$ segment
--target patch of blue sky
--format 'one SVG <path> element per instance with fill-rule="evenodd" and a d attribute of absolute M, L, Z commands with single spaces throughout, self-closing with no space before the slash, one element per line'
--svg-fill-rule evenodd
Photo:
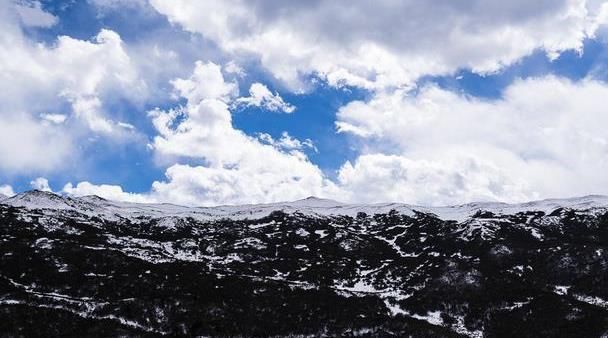
<path fill-rule="evenodd" d="M 428 83 L 434 83 L 445 89 L 487 99 L 495 99 L 500 98 L 505 88 L 516 80 L 551 75 L 563 77 L 576 81 L 588 77 L 600 80 L 608 80 L 608 74 L 600 72 L 597 69 L 604 69 L 608 59 L 608 45 L 604 41 L 596 39 L 586 39 L 581 53 L 574 51 L 565 51 L 555 60 L 549 59 L 544 51 L 538 51 L 522 59 L 518 62 L 495 73 L 480 75 L 466 69 L 462 69 L 453 75 L 446 76 L 424 77 L 419 82 L 419 88 Z"/>
<path fill-rule="evenodd" d="M 295 94 L 287 92 L 279 92 L 283 99 L 297 108 L 290 114 L 262 111 L 256 107 L 242 109 L 233 113 L 233 121 L 235 128 L 240 129 L 250 135 L 256 135 L 260 133 L 266 133 L 276 138 L 280 138 L 283 131 L 287 131 L 289 135 L 301 140 L 309 139 L 313 141 L 317 151 L 310 149 L 306 151 L 311 161 L 317 165 L 329 177 L 334 178 L 337 170 L 345 161 L 354 159 L 358 153 L 352 146 L 347 135 L 337 133 L 335 124 L 336 118 L 336 113 L 340 107 L 354 100 L 364 100 L 368 94 L 365 90 L 350 88 L 335 88 L 320 84 L 307 94 Z M 274 92 L 274 88 L 268 87 Z"/>

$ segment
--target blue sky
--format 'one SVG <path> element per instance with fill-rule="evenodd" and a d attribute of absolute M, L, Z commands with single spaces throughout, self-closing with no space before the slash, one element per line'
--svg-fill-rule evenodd
<path fill-rule="evenodd" d="M 20 192 L 35 187 L 75 195 L 94 193 L 114 199 L 205 205 L 279 201 L 315 195 L 352 202 L 392 201 L 423 204 L 451 204 L 482 200 L 515 201 L 608 192 L 608 180 L 603 174 L 608 167 L 608 135 L 598 126 L 608 118 L 603 103 L 606 86 L 608 59 L 604 29 L 608 6 L 604 1 L 503 2 L 463 5 L 420 3 L 414 1 L 373 3 L 364 1 L 347 11 L 336 3 L 321 1 L 315 5 L 292 2 L 118 0 L 50 1 L 11 0 L 4 3 L 0 65 L 4 73 L 5 107 L 0 113 L 6 130 L 0 129 L 6 147 L 0 149 L 4 164 L 0 168 L 0 185 L 5 193 Z"/>

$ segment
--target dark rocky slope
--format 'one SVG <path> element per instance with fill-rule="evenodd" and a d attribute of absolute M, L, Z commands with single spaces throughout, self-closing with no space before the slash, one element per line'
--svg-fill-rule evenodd
<path fill-rule="evenodd" d="M 10 199 L 0 202 L 0 331 L 3 336 L 194 336 L 315 336 L 514 337 L 599 337 L 608 335 L 608 209 L 594 205 L 587 208 L 554 208 L 551 212 L 528 210 L 501 215 L 482 208 L 459 221 L 443 220 L 430 212 L 391 212 L 347 216 L 277 211 L 253 218 L 204 218 L 192 216 L 123 216 L 95 211 L 108 201 L 88 198 L 82 200 L 35 192 L 18 197 L 34 204 L 18 204 Z M 70 208 L 55 207 L 68 202 Z"/>

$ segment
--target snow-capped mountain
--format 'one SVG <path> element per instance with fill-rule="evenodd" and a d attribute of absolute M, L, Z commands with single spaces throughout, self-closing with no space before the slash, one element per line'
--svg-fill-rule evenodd
<path fill-rule="evenodd" d="M 412 336 L 416 337 L 485 336 L 602 336 L 608 334 L 608 197 L 597 196 L 516 204 L 482 203 L 432 208 L 400 204 L 356 205 L 314 198 L 285 203 L 195 208 L 164 204 L 140 204 L 109 201 L 95 196 L 70 197 L 32 190 L 0 201 L 0 314 L 0 332 L 29 336 L 43 331 L 53 335 L 310 336 Z"/>
<path fill-rule="evenodd" d="M 405 215 L 412 215 L 418 212 L 433 214 L 444 220 L 464 221 L 480 211 L 487 211 L 501 215 L 506 215 L 530 211 L 541 211 L 548 213 L 560 207 L 580 210 L 608 208 L 608 196 L 592 195 L 577 198 L 563 199 L 550 199 L 517 204 L 498 203 L 494 202 L 474 203 L 453 206 L 429 207 L 395 203 L 361 204 L 348 204 L 326 199 L 311 197 L 291 202 L 229 206 L 205 207 L 188 207 L 169 204 L 147 204 L 111 201 L 94 195 L 79 197 L 62 196 L 51 192 L 32 190 L 10 197 L 5 197 L 3 204 L 33 210 L 71 211 L 86 215 L 115 219 L 125 219 L 136 220 L 142 218 L 149 218 L 173 216 L 178 217 L 189 217 L 203 221 L 225 218 L 238 219 L 257 218 L 266 216 L 272 212 L 280 210 L 289 213 L 299 213 L 314 216 L 356 216 L 360 211 L 371 215 L 387 213 L 393 210 Z"/>

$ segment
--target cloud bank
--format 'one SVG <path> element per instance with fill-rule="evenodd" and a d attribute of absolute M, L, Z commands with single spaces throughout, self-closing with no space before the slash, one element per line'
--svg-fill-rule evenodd
<path fill-rule="evenodd" d="M 199 33 L 215 42 L 227 52 L 237 55 L 251 55 L 258 59 L 265 68 L 293 89 L 302 89 L 306 87 L 301 75 L 312 74 L 319 76 L 334 86 L 348 85 L 374 89 L 412 85 L 417 78 L 426 75 L 448 74 L 460 68 L 469 68 L 478 73 L 494 72 L 539 49 L 554 57 L 566 50 L 581 50 L 584 39 L 593 37 L 599 25 L 606 19 L 607 5 L 602 1 L 568 0 L 552 0 L 530 1 L 520 0 L 430 1 L 403 0 L 358 1 L 347 4 L 329 0 L 308 2 L 294 1 L 229 0 L 229 1 L 151 0 L 151 4 L 171 21 L 189 31 Z"/>
<path fill-rule="evenodd" d="M 366 144 L 366 152 L 340 167 L 336 180 L 330 180 L 301 150 L 305 141 L 293 139 L 286 133 L 278 141 L 266 134 L 255 139 L 234 128 L 231 121 L 230 103 L 238 99 L 235 93 L 236 84 L 224 81 L 220 66 L 210 63 L 198 63 L 191 78 L 173 81 L 178 94 L 187 99 L 187 104 L 167 111 L 156 110 L 149 112 L 159 133 L 152 145 L 157 155 L 171 159 L 200 159 L 205 165 L 174 164 L 166 170 L 167 180 L 155 182 L 147 199 L 155 201 L 171 201 L 192 205 L 232 204 L 291 200 L 313 195 L 353 202 L 401 201 L 415 204 L 442 205 L 484 200 L 518 202 L 541 198 L 599 193 L 608 190 L 608 179 L 605 174 L 608 163 L 608 137 L 603 126 L 608 122 L 608 116 L 601 102 L 608 94 L 608 86 L 602 82 L 587 79 L 577 82 L 552 76 L 517 81 L 506 89 L 501 100 L 483 100 L 430 85 L 415 93 L 400 91 L 377 96 L 369 101 L 354 101 L 341 108 L 336 115 L 338 132 L 351 134 Z M 77 188 L 69 193 L 81 194 Z"/>
<path fill-rule="evenodd" d="M 382 185 L 389 194 L 399 200 L 430 201 L 449 203 L 476 200 L 520 201 L 543 197 L 579 195 L 606 192 L 608 188 L 608 179 L 605 174 L 608 163 L 608 135 L 602 126 L 608 122 L 608 114 L 602 102 L 608 93 L 608 87 L 605 83 L 587 79 L 580 82 L 550 76 L 515 82 L 505 90 L 501 99 L 490 101 L 455 93 L 432 86 L 424 87 L 416 96 L 401 92 L 379 96 L 368 102 L 351 102 L 339 110 L 337 126 L 341 132 L 354 134 L 377 146 L 375 151 L 385 151 L 389 148 L 394 156 L 385 156 L 374 153 L 360 157 L 354 164 L 348 164 L 341 169 L 340 180 L 347 185 L 354 185 L 355 191 L 372 185 Z M 382 198 L 380 191 L 375 196 L 368 194 L 371 199 Z M 382 175 L 388 170 L 395 175 Z"/>

